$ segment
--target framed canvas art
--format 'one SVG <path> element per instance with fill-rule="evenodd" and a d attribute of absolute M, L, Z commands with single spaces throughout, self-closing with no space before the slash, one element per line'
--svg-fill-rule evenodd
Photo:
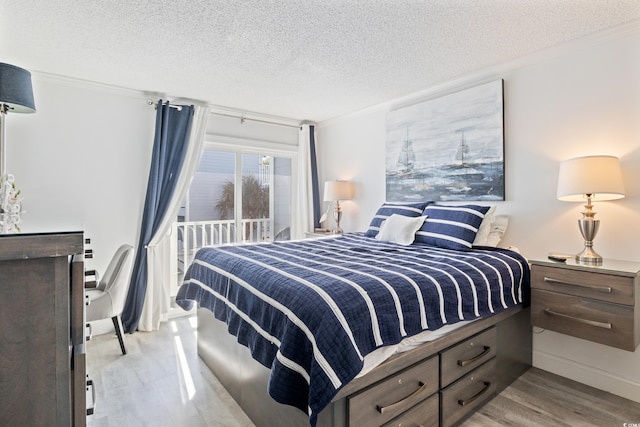
<path fill-rule="evenodd" d="M 386 197 L 388 201 L 407 202 L 424 200 L 443 201 L 491 201 L 504 200 L 504 130 L 503 107 L 503 79 L 389 112 L 386 121 Z"/>

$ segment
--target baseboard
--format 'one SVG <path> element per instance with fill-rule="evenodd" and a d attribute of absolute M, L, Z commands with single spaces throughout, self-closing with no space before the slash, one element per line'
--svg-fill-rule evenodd
<path fill-rule="evenodd" d="M 640 403 L 640 384 L 584 364 L 538 350 L 534 350 L 532 354 L 533 358 L 533 366 L 541 369 L 561 376 L 628 399 Z"/>

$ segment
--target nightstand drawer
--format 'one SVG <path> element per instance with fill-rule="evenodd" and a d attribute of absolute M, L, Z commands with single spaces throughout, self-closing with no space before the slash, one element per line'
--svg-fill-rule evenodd
<path fill-rule="evenodd" d="M 536 265 L 531 274 L 531 289 L 541 289 L 571 295 L 633 306 L 634 302 L 634 278 L 590 271 L 582 271 Z"/>
<path fill-rule="evenodd" d="M 634 351 L 636 347 L 634 325 L 634 311 L 632 307 L 548 291 L 532 289 L 531 321 L 532 325 L 630 351 Z"/>

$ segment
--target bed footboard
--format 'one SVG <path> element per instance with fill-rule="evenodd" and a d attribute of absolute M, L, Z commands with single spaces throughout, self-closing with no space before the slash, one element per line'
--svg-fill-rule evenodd
<path fill-rule="evenodd" d="M 515 307 L 488 318 L 482 319 L 462 327 L 434 341 L 428 342 L 413 350 L 394 356 L 366 375 L 344 386 L 329 406 L 319 414 L 317 427 L 380 426 L 392 421 L 406 425 L 410 422 L 423 425 L 446 426 L 458 424 L 514 381 L 531 366 L 531 329 L 528 308 Z M 307 415 L 295 408 L 275 402 L 268 396 L 267 389 L 269 370 L 254 360 L 247 348 L 238 344 L 234 336 L 228 334 L 226 324 L 217 320 L 207 309 L 198 309 L 198 354 L 256 426 L 304 427 L 309 425 Z M 364 406 L 370 408 L 370 413 L 358 409 Z"/>

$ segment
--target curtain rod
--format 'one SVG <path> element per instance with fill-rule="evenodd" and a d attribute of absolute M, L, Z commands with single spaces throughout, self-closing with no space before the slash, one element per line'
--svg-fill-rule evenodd
<path fill-rule="evenodd" d="M 233 114 L 216 112 L 217 111 L 210 111 L 210 114 L 240 119 L 241 124 L 244 124 L 245 121 L 251 121 L 263 123 L 288 127 L 295 128 L 301 128 L 302 125 L 306 124 L 313 125 L 314 123 L 307 121 L 302 121 L 300 124 L 296 125 L 254 118 L 249 118 L 242 115 Z M 146 103 L 149 105 L 153 105 L 156 109 L 157 102 L 150 99 L 147 99 Z M 181 109 L 181 106 L 177 105 L 172 105 L 167 101 L 164 103 L 168 105 L 172 108 Z"/>
<path fill-rule="evenodd" d="M 240 119 L 241 124 L 244 124 L 245 121 L 251 121 L 282 126 L 296 128 L 300 128 L 301 125 L 294 125 L 265 120 L 252 118 L 248 118 L 243 115 L 237 115 L 222 113 L 211 111 L 210 114 L 214 114 L 216 115 Z"/>

